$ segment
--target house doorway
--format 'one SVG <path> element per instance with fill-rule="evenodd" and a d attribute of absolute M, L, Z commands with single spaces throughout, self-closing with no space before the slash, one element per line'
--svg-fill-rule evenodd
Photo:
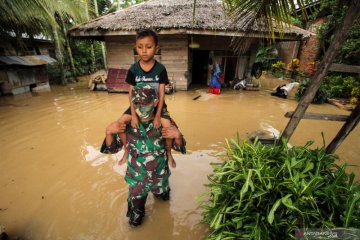
<path fill-rule="evenodd" d="M 224 82 L 227 83 L 234 80 L 236 76 L 237 64 L 237 62 L 238 58 L 232 56 L 222 57 L 222 64 L 221 64 L 223 68 L 222 74 L 224 74 Z"/>
<path fill-rule="evenodd" d="M 209 59 L 209 51 L 207 50 L 192 50 L 192 75 L 191 73 L 192 80 L 191 85 L 194 86 L 207 86 L 208 71 Z"/>

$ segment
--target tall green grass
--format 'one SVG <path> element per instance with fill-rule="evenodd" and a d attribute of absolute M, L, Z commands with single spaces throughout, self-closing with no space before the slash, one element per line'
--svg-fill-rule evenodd
<path fill-rule="evenodd" d="M 345 173 L 346 165 L 336 165 L 337 155 L 326 154 L 324 148 L 316 149 L 309 149 L 312 142 L 308 142 L 305 146 L 295 146 L 289 150 L 286 141 L 269 146 L 262 145 L 258 140 L 253 144 L 245 141 L 241 144 L 235 140 L 229 140 L 228 145 L 227 158 L 225 162 L 212 164 L 213 172 L 209 177 L 208 192 L 202 195 L 200 205 L 204 208 L 203 221 L 210 225 L 211 231 L 208 239 L 295 239 L 295 231 L 299 228 L 321 228 L 319 229 L 342 227 L 351 228 L 360 228 L 360 188 L 358 182 L 354 181 L 355 175 Z"/>

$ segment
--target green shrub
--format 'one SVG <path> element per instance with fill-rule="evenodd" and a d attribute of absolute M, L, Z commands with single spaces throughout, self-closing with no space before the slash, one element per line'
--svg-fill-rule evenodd
<path fill-rule="evenodd" d="M 360 85 L 359 81 L 357 81 L 355 77 L 349 76 L 344 76 L 340 74 L 334 74 L 336 75 L 331 75 L 326 77 L 324 81 L 325 88 L 328 93 L 329 97 L 344 98 L 356 97 L 355 94 L 353 96 L 352 92 L 354 88 L 360 87 Z"/>
<path fill-rule="evenodd" d="M 305 146 L 295 146 L 289 150 L 286 140 L 276 145 L 266 146 L 256 141 L 253 145 L 245 141 L 241 146 L 237 140 L 229 140 L 228 145 L 227 158 L 225 162 L 212 164 L 214 169 L 212 174 L 208 176 L 211 183 L 207 185 L 208 191 L 200 197 L 207 199 L 200 202 L 204 210 L 203 215 L 204 222 L 210 225 L 211 232 L 207 239 L 295 239 L 295 231 L 299 228 L 305 229 L 314 228 L 320 229 L 341 227 L 360 228 L 360 188 L 358 182 L 354 181 L 355 175 L 345 173 L 346 165 L 335 165 L 336 155 L 326 154 L 324 148 L 314 149 L 309 148 L 312 142 L 308 142 Z"/>
<path fill-rule="evenodd" d="M 276 63 L 272 64 L 272 67 L 273 71 L 281 71 L 285 69 L 285 63 L 281 61 L 277 61 Z"/>
<path fill-rule="evenodd" d="M 104 66 L 101 49 L 101 43 L 97 41 L 77 40 L 75 40 L 72 44 L 73 54 L 75 67 L 76 69 L 77 75 L 84 75 L 89 74 L 95 71 L 97 69 L 91 69 L 92 60 L 91 49 L 91 45 L 92 45 L 94 49 L 95 59 L 96 64 L 98 68 L 103 68 Z"/>
<path fill-rule="evenodd" d="M 278 60 L 278 56 L 276 56 L 276 54 L 271 53 L 274 52 L 276 48 L 274 47 L 276 46 L 272 45 L 270 46 L 264 46 L 260 48 L 259 49 L 256 55 L 256 62 L 261 62 L 264 69 L 265 70 L 269 70 L 271 69 L 271 65 L 277 61 Z"/>
<path fill-rule="evenodd" d="M 61 84 L 61 74 L 60 69 L 57 63 L 53 63 L 55 64 L 48 64 L 47 67 L 47 71 L 49 78 L 49 83 L 52 84 Z"/>
<path fill-rule="evenodd" d="M 322 84 L 315 95 L 314 100 L 313 98 L 312 103 L 319 104 L 324 103 L 326 100 L 328 96 L 328 94 L 324 84 Z M 298 92 L 296 93 L 295 98 L 299 101 L 301 98 L 305 93 L 307 89 L 310 84 L 310 80 L 308 79 L 304 79 L 306 80 L 301 81 L 298 88 Z"/>

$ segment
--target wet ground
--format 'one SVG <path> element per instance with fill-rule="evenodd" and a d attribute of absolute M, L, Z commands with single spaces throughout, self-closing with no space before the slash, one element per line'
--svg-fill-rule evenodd
<path fill-rule="evenodd" d="M 26 239 L 125 239 L 133 240 L 202 239 L 208 234 L 208 227 L 200 223 L 201 211 L 197 206 L 195 197 L 205 191 L 203 184 L 207 182 L 206 176 L 211 172 L 210 162 L 221 161 L 225 139 L 236 137 L 237 132 L 242 140 L 257 131 L 275 134 L 284 129 L 288 121 L 284 114 L 295 109 L 297 102 L 273 97 L 266 91 L 253 92 L 226 90 L 220 96 L 207 94 L 205 89 L 180 92 L 166 96 L 169 111 L 179 125 L 187 140 L 188 153 L 184 155 L 174 154 L 178 167 L 172 171 L 171 182 L 172 194 L 170 202 L 159 202 L 150 195 L 146 206 L 147 214 L 143 227 L 133 229 L 127 225 L 126 210 L 127 186 L 123 179 L 125 167 L 116 165 L 122 153 L 111 155 L 103 155 L 98 152 L 104 136 L 105 127 L 109 122 L 119 117 L 129 104 L 127 94 L 109 94 L 105 92 L 89 92 L 85 84 L 69 84 L 65 87 L 53 87 L 51 92 L 25 94 L 13 97 L 0 97 L 0 108 L 1 155 L 0 164 L 0 225 L 6 226 L 8 234 Z M 310 139 L 315 141 L 314 147 L 324 145 L 320 133 L 324 131 L 326 144 L 332 140 L 343 123 L 328 121 L 302 120 L 291 140 L 291 144 L 303 144 Z M 358 126 L 349 136 L 338 150 L 342 162 L 359 165 L 360 145 L 360 127 Z M 350 114 L 331 105 L 310 105 L 309 112 L 336 114 Z M 350 170 L 355 171 L 359 180 L 360 169 L 354 167 Z"/>

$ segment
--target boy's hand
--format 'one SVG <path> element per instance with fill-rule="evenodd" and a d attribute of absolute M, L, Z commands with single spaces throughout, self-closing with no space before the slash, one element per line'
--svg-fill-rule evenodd
<path fill-rule="evenodd" d="M 164 127 L 162 130 L 162 135 L 164 138 L 173 139 L 177 139 L 181 138 L 182 135 L 181 134 L 177 127 L 173 126 L 169 126 L 171 127 Z"/>
<path fill-rule="evenodd" d="M 132 116 L 131 122 L 131 126 L 134 128 L 138 129 L 139 127 L 139 121 L 137 116 L 135 115 L 136 116 Z"/>
<path fill-rule="evenodd" d="M 156 129 L 160 127 L 161 125 L 161 120 L 160 116 L 155 115 L 154 119 L 153 123 L 154 121 L 154 126 Z"/>
<path fill-rule="evenodd" d="M 106 129 L 106 135 L 111 135 L 117 133 L 124 133 L 126 129 L 126 125 L 125 123 L 121 123 L 118 121 L 114 121 L 116 122 L 112 122 Z"/>

